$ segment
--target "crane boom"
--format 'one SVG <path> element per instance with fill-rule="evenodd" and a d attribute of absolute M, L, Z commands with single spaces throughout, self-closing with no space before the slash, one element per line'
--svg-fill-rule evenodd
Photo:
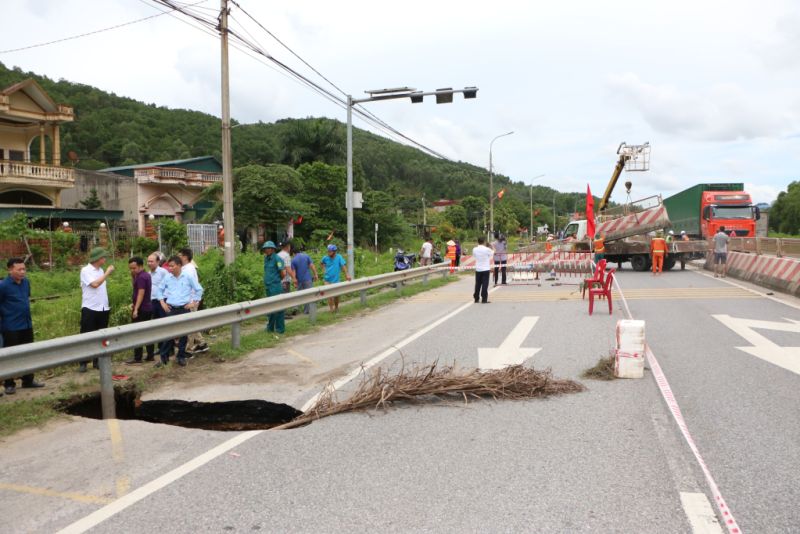
<path fill-rule="evenodd" d="M 623 170 L 626 169 L 630 171 L 644 171 L 649 170 L 649 159 L 650 147 L 649 142 L 642 145 L 628 145 L 623 141 L 619 146 L 617 152 L 619 158 L 608 184 L 598 206 L 598 211 L 601 212 L 607 208 L 612 193 Z"/>

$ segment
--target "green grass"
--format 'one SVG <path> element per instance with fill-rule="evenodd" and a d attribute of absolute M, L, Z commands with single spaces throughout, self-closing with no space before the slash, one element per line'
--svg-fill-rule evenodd
<path fill-rule="evenodd" d="M 796 235 L 778 232 L 770 231 L 768 233 L 768 237 L 771 238 L 779 238 L 796 239 L 800 239 L 800 235 Z"/>
<path fill-rule="evenodd" d="M 308 316 L 299 315 L 286 323 L 286 333 L 280 337 L 264 331 L 265 317 L 248 320 L 243 324 L 239 349 L 231 348 L 229 328 L 218 330 L 218 336 L 210 346 L 210 351 L 195 359 L 190 369 L 196 372 L 214 372 L 215 363 L 239 359 L 256 350 L 273 347 L 295 336 L 314 332 L 325 326 L 372 309 L 376 309 L 400 299 L 442 286 L 457 280 L 458 276 L 448 276 L 447 278 L 433 277 L 425 284 L 419 282 L 402 286 L 399 292 L 393 288 L 387 288 L 370 290 L 366 306 L 361 305 L 358 293 L 343 297 L 337 314 L 328 313 L 326 300 L 317 304 L 317 320 L 313 324 Z M 57 408 L 62 401 L 80 393 L 98 390 L 99 377 L 92 372 L 84 382 L 68 381 L 55 392 L 41 397 L 10 402 L 6 397 L 0 401 L 0 437 L 8 436 L 24 428 L 40 426 L 53 419 L 62 415 Z M 134 384 L 141 392 L 153 389 L 162 383 L 186 371 L 182 368 L 156 369 L 150 365 L 132 378 Z M 37 375 L 45 380 L 75 371 L 75 365 L 48 370 Z M 131 356 L 126 352 L 116 354 L 113 358 L 116 365 Z"/>

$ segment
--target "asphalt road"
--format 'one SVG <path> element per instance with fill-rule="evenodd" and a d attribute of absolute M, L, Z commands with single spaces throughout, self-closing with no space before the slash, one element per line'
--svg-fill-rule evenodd
<path fill-rule="evenodd" d="M 470 532 L 524 531 L 547 532 L 692 532 L 720 532 L 720 526 L 685 503 L 687 496 L 713 501 L 704 476 L 675 424 L 648 369 L 644 379 L 603 382 L 580 380 L 580 373 L 614 348 L 614 325 L 622 316 L 618 301 L 612 317 L 602 303 L 591 318 L 576 289 L 577 278 L 563 278 L 560 285 L 507 285 L 492 291 L 489 305 L 471 304 L 470 279 L 417 296 L 384 310 L 323 330 L 325 351 L 314 353 L 315 339 L 297 340 L 291 350 L 342 374 L 394 346 L 404 345 L 379 363 L 394 368 L 435 361 L 475 368 L 480 348 L 497 348 L 524 316 L 539 318 L 521 347 L 541 349 L 526 364 L 551 369 L 556 377 L 579 379 L 588 389 L 582 393 L 544 399 L 401 406 L 385 411 L 337 415 L 295 430 L 240 434 L 188 430 L 123 420 L 119 438 L 130 458 L 123 463 L 110 461 L 103 423 L 75 421 L 52 429 L 50 439 L 24 436 L 10 445 L 0 459 L 0 515 L 9 518 L 23 506 L 30 512 L 19 530 L 56 530 L 88 516 L 94 532 L 307 532 L 311 531 Z M 647 340 L 668 378 L 701 454 L 744 532 L 793 532 L 800 523 L 800 486 L 793 479 L 800 470 L 799 374 L 737 348 L 751 344 L 716 315 L 786 324 L 781 330 L 756 329 L 769 341 L 760 348 L 791 358 L 800 336 L 786 319 L 800 321 L 800 310 L 693 271 L 672 271 L 661 277 L 624 270 L 619 278 L 633 316 L 647 321 Z M 7 486 L 36 471 L 37 485 L 63 489 L 65 477 L 92 477 L 67 462 L 70 455 L 50 456 L 48 474 L 40 474 L 44 461 L 33 445 L 67 448 L 84 468 L 84 445 L 95 446 L 97 470 L 114 470 L 121 501 L 109 505 L 25 494 L 24 499 Z M 173 476 L 163 474 L 237 436 L 242 442 Z M 273 391 L 299 408 L 319 389 L 290 390 L 283 385 Z M 414 333 L 460 308 L 453 316 L 421 335 Z M 131 489 L 119 491 L 120 475 L 125 473 Z M 74 431 L 89 424 L 91 440 Z M 150 492 L 146 483 L 158 479 L 158 489 Z M 268 399 L 268 383 L 258 393 Z"/>

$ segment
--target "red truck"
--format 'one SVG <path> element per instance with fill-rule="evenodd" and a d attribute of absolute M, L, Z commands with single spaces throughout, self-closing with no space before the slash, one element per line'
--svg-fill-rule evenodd
<path fill-rule="evenodd" d="M 736 237 L 756 237 L 756 221 L 760 219 L 760 209 L 753 204 L 750 194 L 744 191 L 743 183 L 724 183 L 720 184 L 699 184 L 662 200 L 669 216 L 673 229 L 677 235 L 683 230 L 692 238 L 709 239 L 724 226 L 727 233 L 734 232 Z"/>

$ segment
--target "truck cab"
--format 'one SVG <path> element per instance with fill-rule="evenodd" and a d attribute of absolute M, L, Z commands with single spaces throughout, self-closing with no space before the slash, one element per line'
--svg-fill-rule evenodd
<path fill-rule="evenodd" d="M 756 221 L 760 219 L 760 211 L 758 207 L 753 205 L 751 196 L 743 191 L 707 191 L 702 193 L 701 202 L 701 222 L 702 236 L 710 237 L 717 233 L 720 227 L 724 227 L 727 234 L 734 233 L 736 237 L 755 237 Z"/>

